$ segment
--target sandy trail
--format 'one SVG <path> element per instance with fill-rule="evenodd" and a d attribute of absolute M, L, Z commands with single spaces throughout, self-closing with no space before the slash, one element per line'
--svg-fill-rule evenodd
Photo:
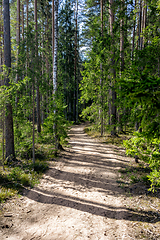
<path fill-rule="evenodd" d="M 108 240 L 127 240 L 131 239 L 128 234 L 128 230 L 129 216 L 125 206 L 123 204 L 123 190 L 117 185 L 118 168 L 124 167 L 125 163 L 128 159 L 124 155 L 124 150 L 120 148 L 109 145 L 102 144 L 87 136 L 83 130 L 84 125 L 72 127 L 70 134 L 70 144 L 71 148 L 66 149 L 56 163 L 50 162 L 50 168 L 46 173 L 38 186 L 30 190 L 24 190 L 24 196 L 19 199 L 11 200 L 7 203 L 11 216 L 6 218 L 6 227 L 2 228 L 0 232 L 0 239 L 19 240 L 30 240 L 34 239 L 39 240 L 84 240 L 88 239 L 95 240 L 101 239 Z"/>

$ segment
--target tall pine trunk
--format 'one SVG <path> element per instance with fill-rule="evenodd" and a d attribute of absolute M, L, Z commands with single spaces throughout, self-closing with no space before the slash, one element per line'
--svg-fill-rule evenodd
<path fill-rule="evenodd" d="M 101 131 L 101 136 L 103 136 L 104 123 L 103 110 L 103 67 L 101 62 L 100 65 L 100 70 L 101 74 L 100 81 L 100 109 L 99 113 L 100 111 L 100 115 Z M 101 13 L 101 36 L 103 39 L 103 0 L 100 1 Z"/>
<path fill-rule="evenodd" d="M 22 4 L 22 39 L 24 42 L 24 4 Z"/>
<path fill-rule="evenodd" d="M 17 22 L 16 37 L 17 51 L 17 69 L 18 67 L 18 62 L 19 54 L 19 50 L 20 36 L 20 0 L 17 0 Z M 17 72 L 16 77 L 16 81 L 18 84 L 19 79 L 19 75 Z"/>
<path fill-rule="evenodd" d="M 133 57 L 135 46 L 135 37 L 136 23 L 136 14 L 135 17 L 133 27 L 133 31 L 132 44 L 132 61 L 133 59 L 134 55 Z M 135 5 L 134 9 L 136 9 L 137 1 L 138 0 L 135 0 Z"/>
<path fill-rule="evenodd" d="M 115 68 L 114 49 L 114 32 L 113 34 L 114 17 L 113 0 L 109 0 L 109 10 L 110 28 L 110 34 L 112 39 L 111 54 L 111 72 L 110 70 L 111 77 L 110 75 L 111 81 L 111 92 L 110 90 L 111 96 L 110 95 L 111 101 L 111 106 L 110 112 L 111 116 L 110 120 L 111 130 L 111 135 L 116 135 L 116 111 L 117 113 L 116 108 L 115 102 L 116 100 L 116 93 L 114 89 L 116 74 Z"/>
<path fill-rule="evenodd" d="M 124 70 L 124 0 L 121 0 L 121 12 L 120 27 L 120 79 L 122 76 L 122 74 Z M 123 131 L 122 118 L 122 109 L 119 109 L 117 116 L 118 114 L 118 132 L 122 132 Z"/>
<path fill-rule="evenodd" d="M 2 11 L 2 1 L 0 4 L 0 74 L 2 73 L 3 57 L 3 44 L 4 46 L 3 41 L 3 27 L 2 18 L 3 20 Z M 2 129 L 2 159 L 3 171 L 4 169 L 4 150 L 5 152 L 4 145 L 4 138 L 5 124 L 4 126 L 5 122 L 4 116 L 5 114 L 4 107 L 4 103 L 2 103 L 3 105 L 1 107 L 1 126 L 0 126 Z M 0 86 L 4 85 L 4 82 L 1 76 L 0 77 Z"/>
<path fill-rule="evenodd" d="M 77 13 L 78 1 L 76 1 L 75 4 L 74 16 L 75 22 L 75 44 L 74 42 L 75 46 L 75 50 L 74 65 L 74 96 L 73 111 L 73 119 L 75 123 L 77 122 L 76 115 L 76 109 L 77 111 L 76 104 L 76 100 L 77 90 L 76 92 L 77 88 Z"/>
<path fill-rule="evenodd" d="M 3 49 L 2 51 L 3 47 L 3 27 L 2 18 L 3 20 L 2 11 L 2 2 L 0 2 L 0 74 L 2 72 L 3 58 Z M 0 83 L 1 86 L 3 84 L 1 83 Z"/>
<path fill-rule="evenodd" d="M 8 161 L 12 159 L 15 159 L 14 140 L 13 123 L 12 106 L 9 100 L 6 104 L 6 108 L 5 125 L 5 131 L 6 149 L 5 147 L 6 153 L 6 158 Z M 10 71 L 11 65 L 11 48 L 10 29 L 10 15 L 9 4 L 9 0 L 3 0 L 3 11 L 4 29 L 4 62 L 5 66 L 9 69 L 7 70 Z M 6 86 L 9 86 L 9 78 L 8 74 L 5 78 L 4 82 Z"/>
<path fill-rule="evenodd" d="M 20 36 L 20 0 L 17 0 L 17 24 L 16 33 L 16 37 L 17 53 L 17 70 L 16 79 L 16 83 L 18 83 L 19 79 L 18 66 L 19 68 L 19 52 Z M 17 109 L 17 105 L 19 100 L 19 91 L 17 91 L 16 102 L 16 107 Z M 15 124 L 18 129 L 18 124 L 16 120 L 16 124 Z"/>
<path fill-rule="evenodd" d="M 76 31 L 75 46 L 75 54 L 76 64 L 75 62 L 76 69 L 75 73 L 76 81 L 76 121 L 78 124 L 78 80 L 77 67 L 78 59 L 77 55 L 78 57 L 77 50 L 78 45 L 77 47 L 78 41 L 77 42 L 78 27 L 78 0 L 77 0 L 77 4 L 76 15 Z"/>

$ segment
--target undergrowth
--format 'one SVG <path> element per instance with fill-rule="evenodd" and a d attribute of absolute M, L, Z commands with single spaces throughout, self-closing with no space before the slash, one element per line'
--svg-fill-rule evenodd
<path fill-rule="evenodd" d="M 49 116 L 45 121 L 42 127 L 41 133 L 37 133 L 35 129 L 35 164 L 32 163 L 32 126 L 31 122 L 27 121 L 18 122 L 18 127 L 16 126 L 14 130 L 15 139 L 16 159 L 11 161 L 12 160 L 3 160 L 3 155 L 2 151 L 3 147 L 0 147 L 0 163 L 1 167 L 0 172 L 0 202 L 3 202 L 7 199 L 21 192 L 24 187 L 32 187 L 39 182 L 39 180 L 44 172 L 48 169 L 48 161 L 53 161 L 58 153 L 55 147 L 55 143 L 53 131 L 53 116 Z M 62 116 L 59 123 L 58 133 L 57 134 L 61 145 L 65 146 L 67 143 L 67 132 L 69 128 L 70 123 L 63 121 Z M 1 130 L 0 132 L 0 146 L 2 144 Z"/>
<path fill-rule="evenodd" d="M 5 170 L 1 169 L 0 170 L 0 188 L 1 186 L 0 193 L 0 202 L 4 202 L 7 199 L 15 195 L 16 194 L 21 193 L 23 187 L 32 187 L 39 182 L 39 180 L 42 176 L 42 175 L 48 168 L 48 164 L 46 161 L 42 161 L 36 160 L 35 164 L 34 166 L 32 162 L 33 161 L 30 160 L 26 161 L 18 161 L 15 165 L 11 164 L 9 165 L 5 165 Z"/>
<path fill-rule="evenodd" d="M 141 183 L 145 184 L 149 191 L 155 191 L 157 187 L 160 188 L 160 160 L 159 162 L 160 156 L 160 149 L 159 151 L 160 141 L 157 139 L 153 138 L 148 141 L 145 138 L 142 133 L 137 133 L 133 135 L 133 131 L 127 131 L 127 134 L 118 134 L 118 136 L 111 136 L 107 130 L 101 138 L 100 130 L 93 124 L 85 127 L 85 131 L 89 136 L 97 138 L 101 142 L 108 144 L 111 144 L 126 148 L 126 154 L 132 157 L 138 156 L 140 162 L 138 164 L 133 161 L 130 166 L 126 165 L 125 169 L 118 170 L 121 172 L 121 177 L 124 181 L 130 184 Z"/>
<path fill-rule="evenodd" d="M 102 137 L 100 131 L 96 126 L 97 125 L 91 124 L 93 125 L 86 126 L 84 130 L 88 135 L 92 137 L 97 138 L 102 142 L 107 144 L 111 144 L 119 146 L 123 146 L 123 140 L 125 140 L 129 138 L 129 135 L 125 134 L 121 134 L 123 133 L 116 135 L 118 136 L 110 136 L 112 135 L 108 132 L 110 131 L 105 131 L 105 132 Z"/>
<path fill-rule="evenodd" d="M 141 160 L 142 160 L 144 164 L 147 164 L 150 169 L 149 175 L 148 173 L 147 175 L 148 180 L 150 183 L 150 190 L 154 192 L 156 189 L 160 187 L 160 139 L 158 138 L 149 136 L 149 138 L 145 132 L 135 132 L 133 136 L 128 140 L 124 141 L 124 146 L 126 149 L 126 154 L 133 157 L 137 157 Z"/>

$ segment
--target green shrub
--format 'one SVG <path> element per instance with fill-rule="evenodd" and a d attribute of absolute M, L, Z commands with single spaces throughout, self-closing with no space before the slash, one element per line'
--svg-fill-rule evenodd
<path fill-rule="evenodd" d="M 128 155 L 129 155 L 133 157 L 138 156 L 138 158 L 142 160 L 147 163 L 150 168 L 151 171 L 150 172 L 147 176 L 148 180 L 151 184 L 151 186 L 150 190 L 154 191 L 156 187 L 159 187 L 160 185 L 160 151 L 159 147 L 160 145 L 160 141 L 158 138 L 154 138 L 150 137 L 151 138 L 146 137 L 145 133 L 142 133 L 136 132 L 132 138 L 123 142 L 126 149 L 127 156 Z"/>

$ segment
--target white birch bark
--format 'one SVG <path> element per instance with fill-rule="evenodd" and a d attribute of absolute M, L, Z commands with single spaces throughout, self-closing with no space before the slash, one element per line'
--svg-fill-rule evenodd
<path fill-rule="evenodd" d="M 53 92 L 54 96 L 55 96 L 57 89 L 57 61 L 58 45 L 58 10 L 59 0 L 55 0 L 54 13 L 54 38 L 53 53 Z"/>
<path fill-rule="evenodd" d="M 55 100 L 57 89 L 57 63 L 58 45 L 58 10 L 59 0 L 53 0 L 52 3 L 52 42 L 53 60 L 53 91 L 54 109 L 54 113 L 56 116 L 56 105 Z M 58 145 L 59 145 L 58 141 L 57 130 L 57 124 L 55 120 L 53 128 L 54 131 L 55 145 L 56 150 L 58 150 Z"/>

